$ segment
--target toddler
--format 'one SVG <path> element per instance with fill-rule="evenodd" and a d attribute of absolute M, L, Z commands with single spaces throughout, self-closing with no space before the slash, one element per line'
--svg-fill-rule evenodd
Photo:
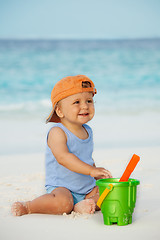
<path fill-rule="evenodd" d="M 51 113 L 45 122 L 55 122 L 48 132 L 46 143 L 46 156 L 45 160 L 46 170 L 46 191 L 47 193 L 31 201 L 23 202 L 15 202 L 12 206 L 12 211 L 13 215 L 18 216 L 34 213 L 55 214 L 61 214 L 65 213 L 69 214 L 72 210 L 79 213 L 94 213 L 98 208 L 96 205 L 99 195 L 98 188 L 95 184 L 95 179 L 106 178 L 112 178 L 111 174 L 107 169 L 96 167 L 92 158 L 93 146 L 93 142 L 92 129 L 87 124 L 94 116 L 95 112 L 93 98 L 96 93 L 96 90 L 93 82 L 86 75 L 78 75 L 76 76 L 71 76 L 61 79 L 54 87 L 51 94 L 51 99 L 53 107 Z"/>

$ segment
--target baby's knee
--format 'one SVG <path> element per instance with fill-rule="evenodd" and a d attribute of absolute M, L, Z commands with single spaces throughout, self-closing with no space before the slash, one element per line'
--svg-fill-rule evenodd
<path fill-rule="evenodd" d="M 73 209 L 74 204 L 72 194 L 71 196 L 69 195 L 70 196 L 61 195 L 61 194 L 57 196 L 56 194 L 52 193 L 50 194 L 53 196 L 54 200 L 54 204 L 52 204 L 53 212 L 55 212 L 57 214 L 62 214 L 64 213 L 69 214 Z"/>
<path fill-rule="evenodd" d="M 74 203 L 73 201 L 73 197 L 71 193 L 68 189 L 64 188 L 57 188 L 49 195 L 52 196 L 52 203 L 53 203 L 51 207 L 52 207 L 54 213 L 55 212 L 57 214 L 61 214 L 65 213 L 69 214 L 73 209 Z"/>
<path fill-rule="evenodd" d="M 73 209 L 74 204 L 72 196 L 71 198 L 63 198 L 61 202 L 62 212 L 62 214 L 65 213 L 69 214 L 69 212 L 70 214 Z"/>

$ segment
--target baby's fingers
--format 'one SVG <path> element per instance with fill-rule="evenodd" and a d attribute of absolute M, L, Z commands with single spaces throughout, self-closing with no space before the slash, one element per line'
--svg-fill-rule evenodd
<path fill-rule="evenodd" d="M 103 178 L 112 178 L 112 175 L 110 171 L 109 170 L 105 170 L 105 177 Z"/>

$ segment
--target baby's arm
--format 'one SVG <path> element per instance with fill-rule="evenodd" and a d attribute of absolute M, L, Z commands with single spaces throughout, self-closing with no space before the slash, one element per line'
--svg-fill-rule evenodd
<path fill-rule="evenodd" d="M 93 177 L 103 178 L 107 178 L 108 176 L 108 172 L 106 169 L 102 168 L 97 168 L 81 161 L 80 159 L 73 154 L 69 152 L 67 145 L 67 138 L 63 130 L 57 127 L 51 129 L 48 138 L 48 145 L 59 164 L 60 164 L 72 171 L 75 172 L 82 174 L 89 175 Z"/>

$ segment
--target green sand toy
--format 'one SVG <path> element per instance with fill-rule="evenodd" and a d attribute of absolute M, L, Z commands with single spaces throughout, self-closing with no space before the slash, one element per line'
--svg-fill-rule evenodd
<path fill-rule="evenodd" d="M 101 179 L 96 181 L 96 184 L 99 188 L 100 197 L 97 203 L 98 206 L 101 207 L 101 210 L 103 214 L 104 224 L 107 225 L 111 225 L 114 223 L 116 223 L 121 226 L 123 225 L 127 225 L 131 223 L 132 223 L 132 213 L 133 213 L 136 201 L 136 193 L 137 187 L 140 183 L 138 180 L 134 179 L 130 179 L 126 182 L 119 182 L 120 178 L 110 178 L 108 179 Z"/>
<path fill-rule="evenodd" d="M 133 179 L 129 179 L 129 177 L 135 168 L 140 159 L 139 155 L 134 154 L 131 159 L 124 172 L 121 178 L 120 179 L 116 178 L 102 179 L 96 181 L 96 184 L 99 188 L 99 192 L 100 196 L 97 202 L 97 206 L 99 206 L 100 207 L 103 214 L 104 224 L 106 225 L 110 225 L 114 223 L 116 223 L 119 225 L 126 225 L 132 223 L 132 213 L 133 213 L 136 201 L 136 196 L 137 186 L 141 183 L 137 180 Z"/>

